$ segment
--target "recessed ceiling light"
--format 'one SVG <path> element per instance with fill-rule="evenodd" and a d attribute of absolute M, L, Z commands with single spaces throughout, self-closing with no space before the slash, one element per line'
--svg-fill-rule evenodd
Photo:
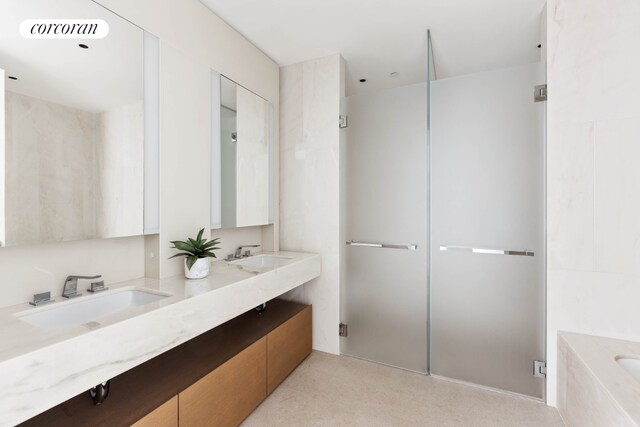
<path fill-rule="evenodd" d="M 399 73 L 394 71 L 395 72 L 392 72 L 388 75 L 393 78 L 400 76 L 399 75 Z"/>
<path fill-rule="evenodd" d="M 18 80 L 18 78 L 14 76 L 8 76 L 9 79 L 14 80 Z"/>
<path fill-rule="evenodd" d="M 361 83 L 365 83 L 367 80 L 363 78 L 358 81 Z"/>
<path fill-rule="evenodd" d="M 89 47 L 88 45 L 84 44 L 78 44 L 79 47 L 83 49 L 88 49 Z"/>

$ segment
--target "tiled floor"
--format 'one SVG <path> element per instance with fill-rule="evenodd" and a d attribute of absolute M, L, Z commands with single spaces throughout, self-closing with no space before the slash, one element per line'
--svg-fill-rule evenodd
<path fill-rule="evenodd" d="M 506 426 L 510 427 L 541 426 L 564 426 L 556 409 L 531 400 L 483 390 L 350 358 L 315 352 L 270 396 L 269 396 L 244 423 L 242 427 L 261 426 L 439 426 Z"/>

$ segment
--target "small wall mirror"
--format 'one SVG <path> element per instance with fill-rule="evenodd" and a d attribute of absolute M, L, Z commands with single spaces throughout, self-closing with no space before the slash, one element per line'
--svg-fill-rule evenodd
<path fill-rule="evenodd" d="M 221 207 L 222 228 L 264 225 L 273 223 L 273 202 L 272 198 L 273 188 L 273 107 L 269 102 L 225 77 L 220 77 L 220 96 L 221 102 L 220 117 Z"/>
<path fill-rule="evenodd" d="M 0 183 L 4 182 L 4 195 L 0 191 L 0 239 L 5 246 L 95 238 L 140 235 L 143 231 L 143 163 L 144 125 L 143 102 L 143 30 L 89 0 L 6 0 L 0 18 L 0 88 L 4 99 L 0 101 L 0 112 L 6 121 L 0 143 Z M 28 19 L 101 19 L 109 24 L 109 34 L 103 39 L 29 39 L 22 37 L 19 30 L 21 22 Z"/>

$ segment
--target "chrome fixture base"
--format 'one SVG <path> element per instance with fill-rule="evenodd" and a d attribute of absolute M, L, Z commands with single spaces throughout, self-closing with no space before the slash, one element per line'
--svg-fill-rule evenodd
<path fill-rule="evenodd" d="M 110 289 L 106 287 L 105 286 L 103 279 L 102 281 L 94 282 L 91 283 L 88 292 L 95 293 L 103 291 Z"/>
<path fill-rule="evenodd" d="M 63 298 L 70 299 L 78 297 L 82 295 L 82 293 L 80 292 L 75 292 L 71 293 L 68 293 L 64 295 L 63 294 Z"/>
<path fill-rule="evenodd" d="M 52 297 L 50 292 L 44 292 L 42 293 L 38 293 L 33 295 L 33 301 L 30 301 L 29 304 L 36 307 L 44 305 L 55 302 L 55 300 L 50 298 Z"/>

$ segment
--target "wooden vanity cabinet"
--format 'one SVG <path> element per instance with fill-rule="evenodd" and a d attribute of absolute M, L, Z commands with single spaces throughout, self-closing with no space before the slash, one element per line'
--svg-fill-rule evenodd
<path fill-rule="evenodd" d="M 179 427 L 198 427 L 202 426 L 223 427 L 238 426 L 267 397 L 311 352 L 312 339 L 311 306 L 306 307 L 270 332 L 264 337 L 187 389 L 179 395 Z"/>
<path fill-rule="evenodd" d="M 99 406 L 94 406 L 86 391 L 25 422 L 24 426 L 70 427 L 77 426 L 106 427 L 224 427 L 238 426 L 311 352 L 311 306 L 276 299 L 269 302 L 266 311 L 261 314 L 251 310 L 112 379 L 109 397 Z"/>
<path fill-rule="evenodd" d="M 132 425 L 132 427 L 178 427 L 178 396 L 174 396 L 174 397 Z"/>
<path fill-rule="evenodd" d="M 259 340 L 212 372 L 179 394 L 179 427 L 216 426 L 237 426 L 266 398 L 267 380 L 267 337 Z"/>
<path fill-rule="evenodd" d="M 311 305 L 306 307 L 265 336 L 179 394 L 179 427 L 211 426 L 216 427 L 237 426 L 311 353 Z"/>
<path fill-rule="evenodd" d="M 271 332 L 267 336 L 267 394 L 271 394 L 302 361 L 311 353 L 312 347 L 312 313 L 311 306 L 307 306 L 300 312 Z"/>

